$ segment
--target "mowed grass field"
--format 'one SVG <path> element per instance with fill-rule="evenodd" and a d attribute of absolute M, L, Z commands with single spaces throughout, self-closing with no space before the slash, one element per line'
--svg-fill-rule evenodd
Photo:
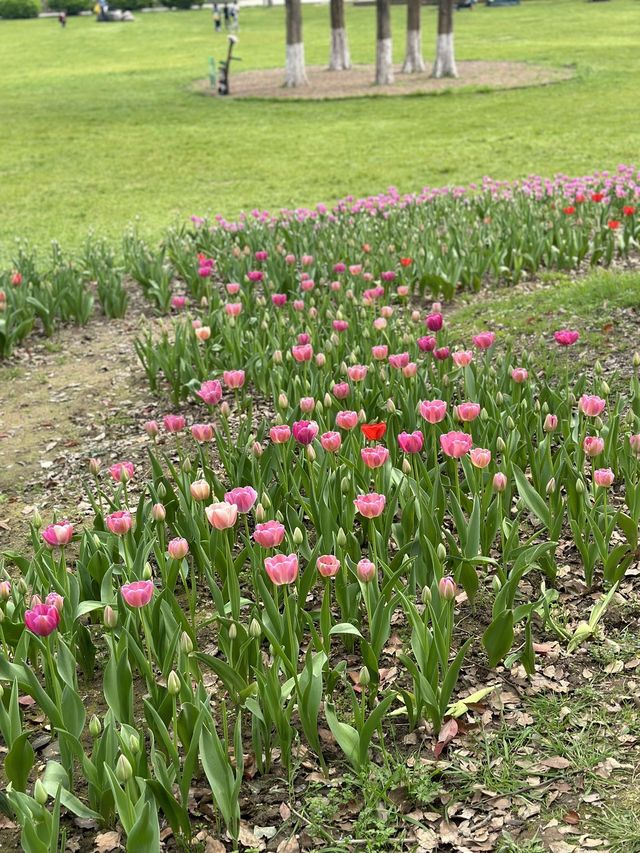
<path fill-rule="evenodd" d="M 525 0 L 519 8 L 480 8 L 455 15 L 458 59 L 518 60 L 577 67 L 573 80 L 545 87 L 498 92 L 458 92 L 440 95 L 316 102 L 237 101 L 208 98 L 192 92 L 192 81 L 206 76 L 208 56 L 222 57 L 227 39 L 214 33 L 210 11 L 137 15 L 135 24 L 98 25 L 91 18 L 71 19 L 65 32 L 54 19 L 0 23 L 0 253 L 6 254 L 17 234 L 39 243 L 55 237 L 67 246 L 81 243 L 90 227 L 115 237 L 137 215 L 145 232 L 155 235 L 176 217 L 215 212 L 233 216 L 245 209 L 331 202 L 341 195 L 375 192 L 392 184 L 407 192 L 423 185 L 475 180 L 486 174 L 504 178 L 558 171 L 581 173 L 634 161 L 640 151 L 640 1 L 630 0 L 591 4 L 580 0 Z M 278 67 L 284 60 L 284 9 L 242 9 L 236 73 L 241 68 Z M 347 25 L 355 62 L 374 61 L 374 7 L 347 8 Z M 325 64 L 328 54 L 328 7 L 303 7 L 307 62 Z M 393 7 L 395 59 L 402 59 L 405 33 L 405 7 Z M 436 10 L 425 7 L 423 22 L 425 56 L 432 59 L 435 39 Z"/>

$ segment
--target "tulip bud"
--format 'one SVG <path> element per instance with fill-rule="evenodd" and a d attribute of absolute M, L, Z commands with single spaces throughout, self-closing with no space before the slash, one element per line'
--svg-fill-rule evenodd
<path fill-rule="evenodd" d="M 310 462 L 314 462 L 316 459 L 316 452 L 314 448 L 310 445 L 307 445 L 306 449 L 306 453 L 307 457 Z"/>
<path fill-rule="evenodd" d="M 390 398 L 386 401 L 386 406 L 387 410 L 390 414 L 394 414 L 396 411 L 396 407 L 394 401 Z"/>
<path fill-rule="evenodd" d="M 545 401 L 542 406 L 541 410 L 542 414 L 546 416 L 546 414 L 548 414 L 550 410 L 548 403 Z"/>
<path fill-rule="evenodd" d="M 438 559 L 442 562 L 446 559 L 447 554 L 446 549 L 443 543 L 439 543 L 437 547 L 436 554 Z"/>
<path fill-rule="evenodd" d="M 480 417 L 481 421 L 485 422 L 487 421 L 489 416 L 487 410 L 483 408 L 480 413 Z"/>
<path fill-rule="evenodd" d="M 283 359 L 281 350 L 275 350 L 273 354 L 273 360 L 275 364 L 282 364 Z"/>
<path fill-rule="evenodd" d="M 534 410 L 538 413 L 539 413 L 541 409 L 541 405 L 539 399 L 536 398 L 536 399 L 534 403 Z"/>
<path fill-rule="evenodd" d="M 438 586 L 440 597 L 446 601 L 454 601 L 457 591 L 454 579 L 448 576 L 440 579 Z"/>
<path fill-rule="evenodd" d="M 278 406 L 282 409 L 286 409 L 288 406 L 288 399 L 285 393 L 281 392 L 279 395 L 278 400 Z"/>
<path fill-rule="evenodd" d="M 261 635 L 261 628 L 260 624 L 256 618 L 252 618 L 251 622 L 249 626 L 249 635 L 254 639 L 258 639 Z"/>
<path fill-rule="evenodd" d="M 450 383 L 449 376 L 448 374 L 445 374 L 442 379 L 442 383 L 443 387 L 447 387 Z"/>
<path fill-rule="evenodd" d="M 124 784 L 132 778 L 133 772 L 132 766 L 125 755 L 121 754 L 118 759 L 115 774 L 117 779 L 120 784 Z"/>
<path fill-rule="evenodd" d="M 231 622 L 231 623 L 228 629 L 228 634 L 229 638 L 231 641 L 235 641 L 237 637 L 237 626 L 235 622 Z"/>
<path fill-rule="evenodd" d="M 609 395 L 610 393 L 610 387 L 607 382 L 603 380 L 600 385 L 601 391 L 601 392 L 605 397 Z"/>
<path fill-rule="evenodd" d="M 160 482 L 158 485 L 157 490 L 156 489 L 157 493 L 159 499 L 162 500 L 166 495 L 166 488 L 164 484 L 165 483 Z"/>
<path fill-rule="evenodd" d="M 152 508 L 152 516 L 155 522 L 163 522 L 166 517 L 166 511 L 164 505 L 160 503 L 155 503 Z"/>
<path fill-rule="evenodd" d="M 256 522 L 260 523 L 264 521 L 266 516 L 266 512 L 262 504 L 258 503 L 255 509 L 255 514 Z"/>
<path fill-rule="evenodd" d="M 348 494 L 351 488 L 351 482 L 348 477 L 344 476 L 341 481 L 341 490 L 342 494 Z"/>
<path fill-rule="evenodd" d="M 601 364 L 599 360 L 596 360 L 594 367 L 594 372 L 595 370 L 596 375 L 601 375 L 603 371 L 602 365 Z"/>
<path fill-rule="evenodd" d="M 360 686 L 365 687 L 370 684 L 370 674 L 368 668 L 365 666 L 360 670 L 358 682 Z"/>
<path fill-rule="evenodd" d="M 432 600 L 432 592 L 429 586 L 425 585 L 422 590 L 421 597 L 422 603 L 425 605 L 429 604 Z"/>
<path fill-rule="evenodd" d="M 188 457 L 184 459 L 182 466 L 182 471 L 188 474 L 189 473 L 191 472 L 192 468 L 191 462 L 189 458 Z"/>
<path fill-rule="evenodd" d="M 223 401 L 219 408 L 220 414 L 224 419 L 228 419 L 231 411 L 229 405 L 227 401 Z"/>
<path fill-rule="evenodd" d="M 96 548 L 100 548 L 101 546 L 101 542 L 100 538 L 97 534 L 93 534 L 93 541 Z"/>
<path fill-rule="evenodd" d="M 360 409 L 358 413 L 358 419 L 361 423 L 365 423 L 367 418 L 365 413 L 363 409 Z"/>
<path fill-rule="evenodd" d="M 636 368 L 640 367 L 640 353 L 636 352 L 635 351 L 632 362 L 634 367 Z"/>
<path fill-rule="evenodd" d="M 342 527 L 340 527 L 337 534 L 336 539 L 336 543 L 340 548 L 344 548 L 347 544 L 347 540 L 346 535 Z"/>
<path fill-rule="evenodd" d="M 2 624 L 3 623 L 5 618 L 5 614 L 3 610 L 1 608 L 0 610 L 0 624 Z"/>
<path fill-rule="evenodd" d="M 118 618 L 117 614 L 110 605 L 106 605 L 104 609 L 103 614 L 103 622 L 105 626 L 110 629 L 115 629 L 116 625 L 117 627 Z"/>
<path fill-rule="evenodd" d="M 509 431 L 513 431 L 515 428 L 515 422 L 514 422 L 512 417 L 508 416 L 506 421 L 506 425 Z"/>
<path fill-rule="evenodd" d="M 598 416 L 594 418 L 594 424 L 595 428 L 599 431 L 603 429 L 604 424 L 602 418 Z"/>
<path fill-rule="evenodd" d="M 546 486 L 546 491 L 547 495 L 550 495 L 554 493 L 556 489 L 556 482 L 554 477 L 552 477 L 548 482 Z"/>
<path fill-rule="evenodd" d="M 503 392 L 498 391 L 495 398 L 497 406 L 502 406 L 504 401 L 504 397 L 502 393 Z"/>
<path fill-rule="evenodd" d="M 152 569 L 152 568 L 149 562 L 146 562 L 143 571 L 143 579 L 146 580 L 151 580 L 153 576 Z"/>
<path fill-rule="evenodd" d="M 269 495 L 267 492 L 263 492 L 262 496 L 261 497 L 261 501 L 260 501 L 265 508 L 266 509 L 268 509 L 272 507 L 272 503 L 270 499 Z"/>
<path fill-rule="evenodd" d="M 324 408 L 322 403 L 321 401 L 317 401 L 315 405 L 315 414 L 320 417 L 323 413 Z"/>
<path fill-rule="evenodd" d="M 40 779 L 37 779 L 34 786 L 33 792 L 33 796 L 36 801 L 40 806 L 44 806 L 47 802 L 48 798 L 48 795 Z"/>
<path fill-rule="evenodd" d="M 411 474 L 412 470 L 412 468 L 411 464 L 407 458 L 405 457 L 403 460 L 402 466 L 402 470 L 405 475 L 407 475 Z"/>
<path fill-rule="evenodd" d="M 188 655 L 192 653 L 194 648 L 193 642 L 191 638 L 187 633 L 183 631 L 180 638 L 180 649 L 182 653 Z"/>
<path fill-rule="evenodd" d="M 493 577 L 492 582 L 492 589 L 494 593 L 495 594 L 496 594 L 500 591 L 502 587 L 502 583 L 499 577 L 497 575 Z"/>
<path fill-rule="evenodd" d="M 293 533 L 292 539 L 294 544 L 298 546 L 302 544 L 304 540 L 304 534 L 300 527 L 296 527 Z"/>
<path fill-rule="evenodd" d="M 168 693 L 172 696 L 177 696 L 180 691 L 181 686 L 179 677 L 173 669 L 169 674 L 167 681 L 167 687 Z"/>
<path fill-rule="evenodd" d="M 36 509 L 34 514 L 32 523 L 34 528 L 37 530 L 42 527 L 42 518 L 38 510 Z"/>
<path fill-rule="evenodd" d="M 97 715 L 93 714 L 91 718 L 89 724 L 89 731 L 91 735 L 95 740 L 101 734 L 102 728 L 101 722 Z"/>
<path fill-rule="evenodd" d="M 332 400 L 331 395 L 327 392 L 324 397 L 324 405 L 327 409 L 331 408 L 332 404 Z"/>
<path fill-rule="evenodd" d="M 0 699 L 1 701 L 4 695 L 4 688 L 0 683 Z"/>
<path fill-rule="evenodd" d="M 20 578 L 17 585 L 18 587 L 18 591 L 23 595 L 25 595 L 28 591 L 28 587 L 24 579 L 25 578 Z"/>
<path fill-rule="evenodd" d="M 89 460 L 89 468 L 90 472 L 93 476 L 97 476 L 100 470 L 101 466 L 100 461 L 94 457 Z"/>
<path fill-rule="evenodd" d="M 578 479 L 576 482 L 576 492 L 581 495 L 585 492 L 585 487 L 584 483 L 582 479 Z"/>
<path fill-rule="evenodd" d="M 506 449 L 506 444 L 500 435 L 497 439 L 496 442 L 496 447 L 498 451 L 499 452 L 503 453 Z"/>

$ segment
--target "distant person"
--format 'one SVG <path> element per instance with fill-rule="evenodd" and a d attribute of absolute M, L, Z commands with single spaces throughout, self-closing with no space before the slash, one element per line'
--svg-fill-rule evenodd
<path fill-rule="evenodd" d="M 214 3 L 213 10 L 213 17 L 214 27 L 216 32 L 221 32 L 221 17 L 220 12 L 218 7 L 218 3 Z"/>
<path fill-rule="evenodd" d="M 66 12 L 62 11 L 58 14 L 58 21 L 62 28 L 64 29 L 66 26 L 67 20 L 66 16 Z"/>
<path fill-rule="evenodd" d="M 239 6 L 237 0 L 233 0 L 230 9 L 231 29 L 235 31 L 239 30 Z"/>
<path fill-rule="evenodd" d="M 225 28 L 227 30 L 229 29 L 230 17 L 229 6 L 226 1 L 223 6 L 223 12 Z"/>

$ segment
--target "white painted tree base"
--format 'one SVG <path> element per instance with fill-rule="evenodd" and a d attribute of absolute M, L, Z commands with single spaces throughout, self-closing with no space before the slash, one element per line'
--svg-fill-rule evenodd
<path fill-rule="evenodd" d="M 436 56 L 431 77 L 437 78 L 458 76 L 454 53 L 454 48 L 453 33 L 443 34 L 437 36 L 437 43 Z"/>
<path fill-rule="evenodd" d="M 394 82 L 394 78 L 392 62 L 392 38 L 377 40 L 376 63 L 376 72 L 375 83 L 378 85 L 389 85 Z"/>
<path fill-rule="evenodd" d="M 305 67 L 304 47 L 304 43 L 291 44 L 286 44 L 285 87 L 295 87 L 308 85 L 308 80 Z"/>
<path fill-rule="evenodd" d="M 407 30 L 406 49 L 405 57 L 403 65 L 401 69 L 402 73 L 413 73 L 424 72 L 426 68 L 422 53 L 422 42 L 420 30 Z"/>
<path fill-rule="evenodd" d="M 329 70 L 337 71 L 348 70 L 351 68 L 351 59 L 346 30 L 343 28 L 331 29 L 331 48 L 329 64 Z"/>

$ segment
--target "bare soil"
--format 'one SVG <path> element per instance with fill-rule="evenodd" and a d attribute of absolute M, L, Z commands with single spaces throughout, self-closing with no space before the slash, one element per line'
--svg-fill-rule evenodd
<path fill-rule="evenodd" d="M 231 78 L 231 95 L 235 98 L 270 98 L 317 100 L 386 95 L 434 94 L 454 89 L 466 89 L 493 90 L 545 85 L 570 79 L 575 74 L 572 67 L 556 68 L 519 62 L 466 61 L 458 63 L 459 78 L 433 79 L 430 75 L 430 66 L 425 73 L 401 74 L 401 65 L 395 66 L 395 84 L 388 86 L 378 86 L 374 84 L 375 69 L 373 65 L 356 65 L 349 72 L 330 71 L 324 66 L 307 66 L 309 86 L 290 89 L 283 86 L 283 70 L 279 68 L 236 73 Z M 208 79 L 195 84 L 195 89 L 205 95 L 218 96 L 211 88 Z"/>

